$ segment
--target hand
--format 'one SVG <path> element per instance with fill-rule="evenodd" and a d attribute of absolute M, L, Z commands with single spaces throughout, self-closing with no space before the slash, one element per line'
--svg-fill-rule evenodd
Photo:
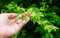
<path fill-rule="evenodd" d="M 16 21 L 16 17 L 18 17 L 18 15 L 14 13 L 10 13 L 6 14 L 0 14 L 0 37 L 3 38 L 11 36 L 15 34 L 20 30 L 21 30 L 21 29 L 30 19 L 28 15 L 25 20 L 20 21 L 20 23 Z"/>

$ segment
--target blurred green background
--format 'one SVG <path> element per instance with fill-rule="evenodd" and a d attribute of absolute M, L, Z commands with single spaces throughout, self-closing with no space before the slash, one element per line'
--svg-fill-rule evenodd
<path fill-rule="evenodd" d="M 60 38 L 60 0 L 0 0 L 0 13 L 14 13 L 21 14 L 26 12 L 27 11 L 31 12 L 30 18 L 31 20 L 22 28 L 20 32 L 19 32 L 15 35 L 14 35 L 9 38 Z"/>

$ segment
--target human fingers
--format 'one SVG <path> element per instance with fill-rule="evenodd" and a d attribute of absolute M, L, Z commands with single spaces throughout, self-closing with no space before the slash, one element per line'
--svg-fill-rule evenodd
<path fill-rule="evenodd" d="M 18 15 L 15 13 L 9 13 L 7 14 L 9 19 L 13 19 L 17 17 Z"/>

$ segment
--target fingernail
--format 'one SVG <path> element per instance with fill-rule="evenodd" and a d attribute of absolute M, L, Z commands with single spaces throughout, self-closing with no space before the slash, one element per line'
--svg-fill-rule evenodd
<path fill-rule="evenodd" d="M 29 17 L 30 15 L 30 13 L 27 13 L 26 16 Z"/>

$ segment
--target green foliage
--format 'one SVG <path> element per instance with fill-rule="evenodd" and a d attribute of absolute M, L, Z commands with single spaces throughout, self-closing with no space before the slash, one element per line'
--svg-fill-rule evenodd
<path fill-rule="evenodd" d="M 53 38 L 53 35 L 50 33 L 46 33 L 46 36 L 41 37 L 43 38 Z"/>
<path fill-rule="evenodd" d="M 26 26 L 22 30 L 15 35 L 10 38 L 60 38 L 60 17 L 59 17 L 60 15 L 57 14 L 60 14 L 59 12 L 60 12 L 60 8 L 58 7 L 58 5 L 55 6 L 54 4 L 55 3 L 54 0 L 52 1 L 52 0 L 13 0 L 8 3 L 7 1 L 6 4 L 4 6 L 2 6 L 3 5 L 3 3 L 1 3 L 2 1 L 0 2 L 1 4 L 0 7 L 1 8 L 0 11 L 1 11 L 1 13 L 10 13 L 11 12 L 11 13 L 17 13 L 17 14 L 22 15 L 22 14 L 25 14 L 29 12 L 31 15 L 30 15 L 30 21 L 32 21 L 26 24 Z M 38 34 L 39 36 L 37 36 Z M 54 33 L 57 32 L 57 33 Z M 56 11 L 56 10 L 58 10 Z M 57 12 L 58 11 L 58 13 Z M 31 22 L 33 22 L 31 23 Z M 57 30 L 59 30 L 57 31 Z M 54 2 L 54 3 L 53 3 Z M 58 9 L 59 9 L 59 10 Z M 19 18 L 20 19 L 20 18 Z M 56 34 L 56 35 L 55 35 Z"/>

